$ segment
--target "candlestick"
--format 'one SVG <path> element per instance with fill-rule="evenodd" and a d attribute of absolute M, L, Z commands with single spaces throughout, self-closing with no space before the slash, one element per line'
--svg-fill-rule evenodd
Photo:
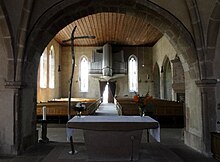
<path fill-rule="evenodd" d="M 46 106 L 43 106 L 42 110 L 43 108 L 43 120 L 46 120 Z"/>

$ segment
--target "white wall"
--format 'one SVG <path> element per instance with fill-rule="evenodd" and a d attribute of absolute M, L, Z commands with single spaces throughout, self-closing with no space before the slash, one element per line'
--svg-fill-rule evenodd
<path fill-rule="evenodd" d="M 39 67 L 38 70 L 37 87 L 37 102 L 45 102 L 52 99 L 56 98 L 60 98 L 61 96 L 61 86 L 60 82 L 61 72 L 58 72 L 58 67 L 61 63 L 60 58 L 61 57 L 60 48 L 61 48 L 58 42 L 57 43 L 54 39 L 50 41 L 50 42 L 47 46 L 47 53 L 48 55 L 51 47 L 52 46 L 54 47 L 55 57 L 55 86 L 54 84 L 55 88 L 54 89 L 46 88 L 40 88 L 40 76 Z M 49 74 L 48 71 L 47 74 Z"/>

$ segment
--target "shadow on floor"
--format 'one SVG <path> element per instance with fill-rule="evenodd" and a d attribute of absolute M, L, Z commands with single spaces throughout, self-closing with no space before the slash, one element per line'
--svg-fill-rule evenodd
<path fill-rule="evenodd" d="M 50 140 L 50 142 L 45 144 L 40 143 L 30 148 L 23 154 L 15 157 L 0 157 L 0 162 L 87 162 L 88 158 L 86 148 L 84 143 L 83 134 L 82 130 L 74 130 L 74 145 L 78 153 L 75 155 L 69 155 L 68 153 L 70 150 L 70 144 L 66 142 L 66 132 L 65 125 L 56 125 L 48 125 L 48 136 L 47 136 Z M 183 129 L 175 129 L 171 128 L 167 129 L 163 128 L 161 130 L 161 143 L 157 143 L 153 138 L 150 138 L 150 143 L 146 143 L 146 132 L 143 132 L 142 142 L 140 152 L 139 158 L 138 162 L 218 162 L 212 158 L 208 158 L 185 145 L 184 146 L 183 139 Z"/>

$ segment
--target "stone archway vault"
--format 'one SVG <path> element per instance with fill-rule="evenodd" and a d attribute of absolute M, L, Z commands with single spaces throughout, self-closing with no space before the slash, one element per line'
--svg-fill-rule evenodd
<path fill-rule="evenodd" d="M 103 12 L 115 12 L 134 15 L 148 21 L 167 37 L 178 53 L 183 65 L 184 70 L 187 75 L 189 80 L 191 81 L 189 87 L 193 85 L 196 90 L 195 80 L 199 79 L 197 58 L 193 40 L 189 32 L 184 27 L 182 23 L 169 13 L 149 1 L 143 1 L 137 2 L 132 0 L 110 1 L 112 2 L 104 1 L 95 2 L 88 0 L 82 0 L 77 2 L 71 2 L 65 3 L 61 1 L 50 8 L 39 17 L 34 24 L 28 34 L 26 47 L 23 59 L 22 76 L 22 81 L 26 86 L 22 89 L 20 113 L 21 113 L 22 119 L 20 127 L 23 127 L 23 132 L 19 132 L 22 140 L 21 146 L 18 148 L 23 149 L 32 142 L 28 138 L 34 139 L 36 131 L 31 127 L 33 123 L 27 125 L 26 121 L 34 121 L 35 117 L 35 110 L 36 102 L 36 86 L 38 66 L 41 54 L 43 50 L 51 39 L 53 38 L 58 31 L 73 21 L 88 15 Z M 200 137 L 195 141 L 201 145 L 202 145 L 201 140 L 202 137 L 200 132 L 196 133 L 196 137 Z M 187 105 L 190 109 L 196 109 L 196 107 L 190 100 Z M 196 96 L 198 92 L 186 91 L 188 96 L 192 95 Z M 188 134 L 189 137 L 191 135 L 190 124 L 190 119 L 189 118 Z M 202 146 L 196 147 L 195 143 L 195 148 L 199 150 L 203 150 Z M 201 118 L 197 112 L 197 115 Z M 198 127 L 200 128 L 200 123 Z"/>

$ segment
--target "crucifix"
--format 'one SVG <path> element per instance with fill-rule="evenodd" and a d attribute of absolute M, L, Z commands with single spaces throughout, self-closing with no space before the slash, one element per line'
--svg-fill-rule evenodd
<path fill-rule="evenodd" d="M 95 36 L 81 36 L 75 37 L 74 34 L 77 26 L 75 26 L 72 31 L 70 39 L 62 41 L 64 43 L 71 41 L 72 63 L 71 73 L 70 80 L 68 96 L 68 120 L 72 119 L 71 118 L 71 100 L 72 84 L 74 72 L 75 62 L 74 43 L 74 40 L 77 39 L 89 38 L 93 38 L 94 40 Z M 68 153 L 73 154 L 77 153 L 77 152 L 74 148 L 72 134 L 72 130 L 68 129 L 67 130 L 71 146 L 71 151 Z"/>
<path fill-rule="evenodd" d="M 75 62 L 74 43 L 74 40 L 77 39 L 90 38 L 94 39 L 96 37 L 94 36 L 79 36 L 75 37 L 74 34 L 77 26 L 75 26 L 72 31 L 70 39 L 68 39 L 61 42 L 65 43 L 71 41 L 71 45 L 72 59 L 72 64 L 71 73 L 69 86 L 68 99 L 68 120 L 72 119 L 71 118 L 71 100 L 72 84 L 74 72 Z"/>

